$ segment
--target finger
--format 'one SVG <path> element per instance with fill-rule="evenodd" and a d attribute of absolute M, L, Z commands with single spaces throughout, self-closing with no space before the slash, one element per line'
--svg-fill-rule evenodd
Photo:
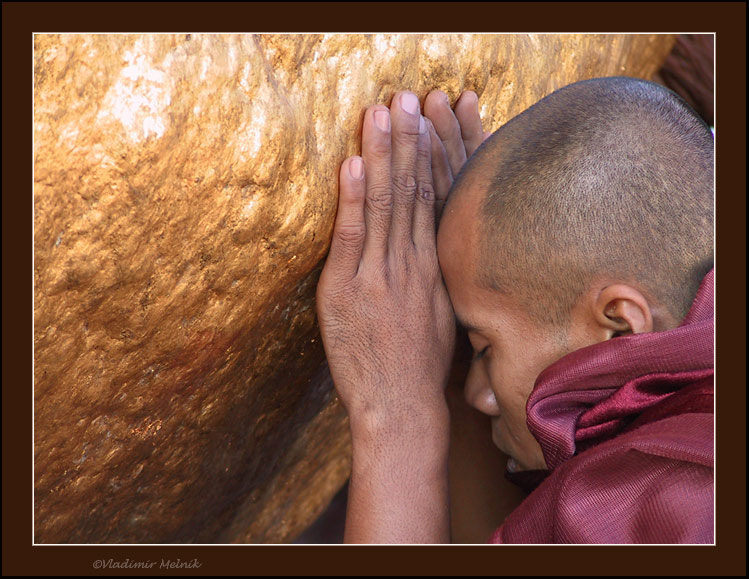
<path fill-rule="evenodd" d="M 483 140 L 485 140 L 489 138 L 492 134 L 492 132 L 490 131 L 484 131 L 483 136 Z"/>
<path fill-rule="evenodd" d="M 425 101 L 425 114 L 432 122 L 439 137 L 445 148 L 453 175 L 457 175 L 467 158 L 459 122 L 452 110 L 447 95 L 441 91 L 432 91 Z"/>
<path fill-rule="evenodd" d="M 419 135 L 416 166 L 417 178 L 417 190 L 415 200 L 412 238 L 415 246 L 418 250 L 424 250 L 434 253 L 436 258 L 435 196 L 435 191 L 433 183 L 433 173 L 431 161 L 431 140 L 429 130 L 425 131 Z"/>
<path fill-rule="evenodd" d="M 464 91 L 455 106 L 455 114 L 459 123 L 466 155 L 470 157 L 483 141 L 483 132 L 478 105 L 478 97 L 474 91 Z"/>
<path fill-rule="evenodd" d="M 366 110 L 362 132 L 362 155 L 367 173 L 365 177 L 366 187 L 364 214 L 367 234 L 365 239 L 362 259 L 366 261 L 372 260 L 384 262 L 386 256 L 392 209 L 391 142 L 390 111 L 383 105 L 375 105 Z"/>
<path fill-rule="evenodd" d="M 431 163 L 432 177 L 435 194 L 435 201 L 437 213 L 439 216 L 446 200 L 454 179 L 445 149 L 435 130 L 431 121 L 427 118 L 427 124 L 429 132 L 431 155 L 430 159 Z"/>
<path fill-rule="evenodd" d="M 416 192 L 416 174 L 417 150 L 421 125 L 426 132 L 426 124 L 421 119 L 419 101 L 415 94 L 408 92 L 400 92 L 395 96 L 391 107 L 392 125 L 392 167 L 393 189 L 393 219 L 391 225 L 390 240 L 394 247 L 405 247 L 411 243 L 414 200 Z"/>
<path fill-rule="evenodd" d="M 342 164 L 340 172 L 340 179 L 338 208 L 329 256 L 325 267 L 330 269 L 334 276 L 339 279 L 350 279 L 356 276 L 361 259 L 366 230 L 364 215 L 364 209 L 366 190 L 364 174 L 364 166 L 361 157 L 351 157 Z"/>

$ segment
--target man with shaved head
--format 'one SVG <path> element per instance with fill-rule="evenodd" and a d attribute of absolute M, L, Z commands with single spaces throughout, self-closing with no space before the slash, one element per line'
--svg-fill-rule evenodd
<path fill-rule="evenodd" d="M 444 94 L 435 90 L 425 99 L 423 116 L 416 96 L 406 91 L 395 95 L 390 109 L 377 104 L 365 112 L 361 157 L 348 158 L 341 168 L 339 208 L 331 251 L 318 287 L 318 317 L 334 383 L 350 418 L 354 454 L 345 535 L 346 542 L 450 543 L 447 480 L 449 418 L 444 393 L 458 323 L 467 333 L 475 353 L 465 387 L 466 401 L 492 418 L 492 439 L 509 457 L 506 476 L 530 492 L 488 540 L 497 543 L 713 543 L 713 136 L 703 121 L 676 94 L 651 82 L 616 76 L 579 82 L 554 92 L 488 136 L 482 132 L 475 93 L 463 93 L 453 112 Z"/>

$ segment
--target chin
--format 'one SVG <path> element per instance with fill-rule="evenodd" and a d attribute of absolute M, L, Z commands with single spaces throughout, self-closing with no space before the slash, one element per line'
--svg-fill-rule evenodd
<path fill-rule="evenodd" d="M 508 459 L 508 463 L 507 467 L 510 472 L 516 472 L 520 470 L 524 470 L 520 465 L 520 464 L 504 447 L 502 443 L 500 438 L 498 437 L 496 429 L 492 429 L 492 439 L 493 443 L 502 453 L 506 455 Z"/>
<path fill-rule="evenodd" d="M 492 440 L 494 444 L 502 453 L 506 455 L 508 459 L 506 467 L 508 472 L 512 473 L 519 472 L 524 470 L 528 470 L 516 459 L 502 446 L 501 441 L 497 434 L 497 430 L 494 428 L 492 428 Z"/>

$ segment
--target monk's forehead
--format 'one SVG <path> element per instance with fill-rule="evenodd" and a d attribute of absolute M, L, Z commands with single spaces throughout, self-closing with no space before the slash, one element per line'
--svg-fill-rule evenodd
<path fill-rule="evenodd" d="M 470 230 L 465 231 L 463 237 L 473 244 L 479 237 L 478 228 L 482 221 L 481 215 L 483 203 L 487 193 L 488 183 L 481 165 L 473 163 L 465 174 L 461 176 L 459 184 L 451 190 L 449 199 L 442 217 L 443 221 L 447 221 L 449 229 L 455 227 L 460 228 L 470 226 Z"/>
<path fill-rule="evenodd" d="M 454 196 L 445 207 L 440 224 L 438 235 L 438 252 L 443 274 L 449 277 L 461 279 L 463 284 L 474 281 L 478 265 L 480 236 L 481 232 L 481 207 L 485 189 L 480 180 L 466 175 L 458 188 L 450 193 Z"/>

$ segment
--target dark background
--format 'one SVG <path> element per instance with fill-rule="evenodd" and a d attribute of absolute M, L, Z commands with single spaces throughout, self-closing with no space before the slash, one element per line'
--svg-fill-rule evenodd
<path fill-rule="evenodd" d="M 121 3 L 3 4 L 3 168 L 3 294 L 3 575 L 93 575 L 92 560 L 104 557 L 200 557 L 199 575 L 318 575 L 405 574 L 450 575 L 547 574 L 580 576 L 623 575 L 746 576 L 746 177 L 746 3 L 706 2 L 676 4 L 660 3 L 493 3 L 433 4 L 402 3 L 396 15 L 391 5 L 363 3 L 355 7 L 339 4 L 241 4 L 181 5 L 154 3 L 135 8 Z M 32 546 L 32 464 L 30 394 L 32 359 L 31 307 L 33 291 L 29 273 L 33 222 L 29 192 L 32 181 L 30 46 L 33 31 L 158 31 L 191 28 L 212 31 L 244 29 L 304 32 L 312 29 L 343 32 L 392 31 L 542 31 L 612 32 L 688 30 L 716 31 L 716 50 L 719 54 L 716 101 L 728 121 L 721 125 L 717 169 L 717 251 L 726 266 L 718 273 L 716 346 L 719 381 L 717 436 L 718 459 L 716 546 L 658 547 L 580 546 L 568 549 L 551 546 L 490 548 L 461 546 L 409 547 L 309 546 L 280 547 L 264 546 L 52 547 Z"/>

